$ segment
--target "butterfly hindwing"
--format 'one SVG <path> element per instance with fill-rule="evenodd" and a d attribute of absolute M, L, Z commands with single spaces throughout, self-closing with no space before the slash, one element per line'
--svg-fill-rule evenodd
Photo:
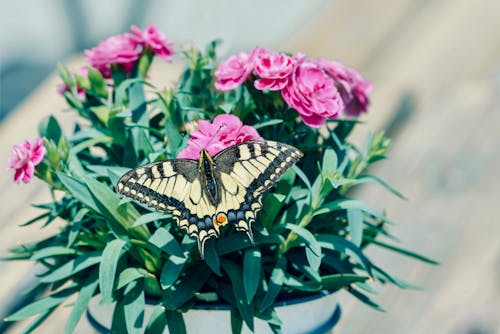
<path fill-rule="evenodd" d="M 215 207 L 208 203 L 198 176 L 198 161 L 186 159 L 176 160 L 167 160 L 144 165 L 128 172 L 119 179 L 116 188 L 117 192 L 136 200 L 158 211 L 171 212 L 179 227 L 183 228 L 192 236 L 196 237 L 200 242 L 213 235 L 218 235 L 219 231 L 213 224 L 212 218 L 215 214 Z"/>
<path fill-rule="evenodd" d="M 228 211 L 228 221 L 236 226 L 236 229 L 247 233 L 252 240 L 252 234 L 251 225 L 254 221 L 257 213 L 261 208 L 262 193 L 269 189 L 272 185 L 276 183 L 284 172 L 300 159 L 303 154 L 293 146 L 281 143 L 269 141 L 250 141 L 229 147 L 216 155 L 214 161 L 221 178 L 221 184 L 225 191 L 228 198 L 234 192 L 236 187 L 237 205 L 233 205 L 228 201 L 222 201 L 217 211 Z"/>
<path fill-rule="evenodd" d="M 228 223 L 235 226 L 237 230 L 246 232 L 253 243 L 251 224 L 255 221 L 257 212 L 261 207 L 262 194 L 278 181 L 282 174 L 302 156 L 301 152 L 292 146 L 276 142 L 250 141 L 224 149 L 212 158 L 201 155 L 200 160 L 180 159 L 167 160 L 144 165 L 130 171 L 120 178 L 116 187 L 116 191 L 160 211 L 171 212 L 180 227 L 185 229 L 192 236 L 197 238 L 201 254 L 203 256 L 204 243 L 212 236 L 218 237 L 220 227 Z"/>

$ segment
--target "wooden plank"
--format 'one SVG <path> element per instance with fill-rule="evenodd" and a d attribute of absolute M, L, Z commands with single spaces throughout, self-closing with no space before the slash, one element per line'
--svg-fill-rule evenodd
<path fill-rule="evenodd" d="M 500 289 L 498 277 L 498 263 L 500 226 L 494 216 L 498 201 L 500 150 L 498 146 L 500 113 L 500 100 L 491 81 L 479 81 L 452 87 L 438 102 L 421 106 L 436 115 L 430 123 L 425 113 L 414 117 L 406 132 L 402 131 L 391 154 L 391 161 L 375 171 L 406 193 L 410 199 L 409 203 L 398 201 L 379 190 L 371 189 L 362 193 L 373 205 L 386 208 L 391 217 L 403 223 L 392 229 L 407 248 L 421 250 L 442 262 L 440 267 L 432 267 L 380 251 L 370 252 L 370 256 L 394 272 L 424 287 L 424 291 L 405 291 L 384 288 L 377 298 L 389 313 L 378 313 L 344 297 L 344 314 L 339 327 L 339 333 L 362 333 L 366 332 L 383 333 L 465 333 L 481 328 L 486 332 L 498 332 L 500 325 L 498 314 L 500 307 Z"/>
<path fill-rule="evenodd" d="M 500 332 L 498 316 L 500 291 L 498 274 L 499 230 L 493 211 L 498 202 L 499 168 L 498 85 L 500 50 L 500 35 L 492 33 L 500 30 L 499 10 L 500 3 L 491 1 L 413 1 L 394 18 L 389 17 L 392 30 L 384 34 L 378 32 L 376 41 L 370 40 L 368 29 L 377 29 L 373 21 L 361 22 L 352 33 L 354 17 L 365 14 L 366 8 L 383 8 L 384 1 L 354 1 L 352 7 L 346 2 L 331 4 L 331 10 L 342 8 L 335 15 L 326 10 L 311 19 L 311 25 L 305 24 L 297 41 L 298 49 L 303 45 L 309 54 L 330 56 L 358 66 L 367 77 L 374 81 L 373 108 L 364 119 L 371 130 L 383 127 L 390 119 L 399 95 L 409 90 L 418 100 L 417 109 L 399 133 L 389 163 L 375 170 L 410 197 L 410 201 L 405 203 L 386 195 L 380 190 L 362 190 L 357 193 L 376 206 L 386 208 L 391 216 L 404 223 L 393 229 L 408 248 L 422 250 L 444 262 L 441 267 L 431 267 L 377 250 L 368 253 L 397 274 L 425 287 L 424 291 L 401 291 L 395 288 L 384 288 L 377 298 L 389 312 L 385 313 L 375 312 L 342 293 L 343 318 L 335 333 L 431 333 Z M 366 56 L 344 49 L 352 47 L 353 35 Z M 385 13 L 376 15 L 380 21 L 384 19 Z M 365 134 L 355 136 L 357 141 Z"/>

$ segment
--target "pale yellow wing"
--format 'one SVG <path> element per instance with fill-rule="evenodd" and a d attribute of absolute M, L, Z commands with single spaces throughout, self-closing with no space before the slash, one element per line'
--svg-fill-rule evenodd
<path fill-rule="evenodd" d="M 217 214 L 226 214 L 228 223 L 235 225 L 237 230 L 246 232 L 253 242 L 251 225 L 255 220 L 257 211 L 261 209 L 262 194 L 276 183 L 284 172 L 302 157 L 303 153 L 291 145 L 270 141 L 248 141 L 225 149 L 214 157 L 214 162 L 216 166 L 222 190 L 221 200 L 217 207 Z"/>
<path fill-rule="evenodd" d="M 200 251 L 206 239 L 213 235 L 219 236 L 219 226 L 212 222 L 217 209 L 208 201 L 198 175 L 198 161 L 186 159 L 176 160 L 167 160 L 153 163 L 139 167 L 128 172 L 119 179 L 116 188 L 117 192 L 138 201 L 159 211 L 171 212 L 176 220 L 179 227 L 185 229 L 192 237 L 196 237 L 200 245 Z"/>

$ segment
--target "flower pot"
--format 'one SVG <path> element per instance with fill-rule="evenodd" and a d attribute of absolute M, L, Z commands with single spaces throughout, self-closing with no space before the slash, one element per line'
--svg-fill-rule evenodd
<path fill-rule="evenodd" d="M 340 315 L 340 309 L 336 302 L 336 295 L 323 290 L 316 295 L 284 301 L 275 304 L 275 309 L 282 322 L 282 332 L 286 334 L 303 334 L 307 333 L 322 334 L 331 330 L 338 320 Z M 231 333 L 230 311 L 228 305 L 199 305 L 183 314 L 186 327 L 188 333 Z M 94 298 L 88 306 L 87 317 L 91 325 L 95 329 L 95 333 L 109 333 L 112 321 L 112 312 L 114 305 L 99 305 L 99 298 Z M 267 323 L 259 319 L 255 319 L 255 333 L 272 333 Z M 148 320 L 155 304 L 148 304 L 145 311 L 145 321 Z M 242 333 L 251 333 L 251 331 L 244 325 Z"/>

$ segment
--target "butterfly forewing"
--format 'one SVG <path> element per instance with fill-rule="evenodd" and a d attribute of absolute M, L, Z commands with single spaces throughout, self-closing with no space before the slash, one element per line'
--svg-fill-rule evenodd
<path fill-rule="evenodd" d="M 210 193 L 214 191 L 212 182 L 207 183 L 204 166 L 207 161 L 183 159 L 166 160 L 142 166 L 128 172 L 119 180 L 116 188 L 117 192 L 134 199 L 157 210 L 171 212 L 180 227 L 186 229 L 190 235 L 196 237 L 202 256 L 205 241 L 212 236 L 219 237 L 219 227 L 228 223 L 235 225 L 237 230 L 246 232 L 253 243 L 251 226 L 261 205 L 262 193 L 279 180 L 280 176 L 302 156 L 301 152 L 292 146 L 275 142 L 250 141 L 229 147 L 216 155 L 213 160 L 211 179 L 215 184 L 218 196 L 216 202 Z"/>

